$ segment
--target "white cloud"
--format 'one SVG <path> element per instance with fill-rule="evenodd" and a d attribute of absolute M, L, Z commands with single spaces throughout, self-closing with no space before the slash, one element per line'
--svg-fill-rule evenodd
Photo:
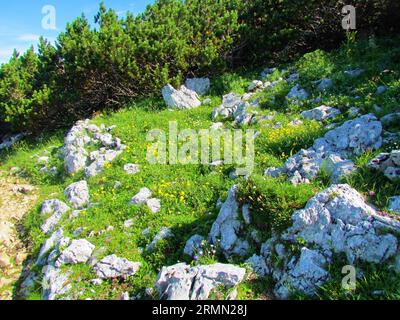
<path fill-rule="evenodd" d="M 0 64 L 8 62 L 12 55 L 15 48 L 21 55 L 24 52 L 29 49 L 29 46 L 24 47 L 18 46 L 7 46 L 9 47 L 4 47 L 0 49 Z"/>
<path fill-rule="evenodd" d="M 17 37 L 18 40 L 26 42 L 38 41 L 40 37 L 39 35 L 33 34 L 22 34 Z"/>

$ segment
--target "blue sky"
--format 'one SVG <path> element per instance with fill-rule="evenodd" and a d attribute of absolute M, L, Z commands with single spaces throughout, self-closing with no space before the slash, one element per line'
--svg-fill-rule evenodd
<path fill-rule="evenodd" d="M 39 36 L 44 36 L 53 42 L 56 38 L 58 33 L 64 30 L 66 23 L 71 21 L 82 13 L 84 13 L 91 23 L 99 7 L 100 0 L 13 0 L 1 0 L 0 21 L 0 63 L 7 62 L 12 53 L 14 48 L 23 52 L 32 45 L 36 44 Z M 144 11 L 147 5 L 154 2 L 154 0 L 104 0 L 105 6 L 115 9 L 118 14 L 123 15 L 128 11 L 132 12 L 136 14 Z M 42 26 L 42 21 L 45 16 L 42 12 L 42 8 L 47 5 L 52 5 L 56 11 L 56 30 L 45 30 Z"/>

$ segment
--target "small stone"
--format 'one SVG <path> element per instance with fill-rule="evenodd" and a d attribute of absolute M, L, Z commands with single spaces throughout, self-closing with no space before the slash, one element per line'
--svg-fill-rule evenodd
<path fill-rule="evenodd" d="M 201 245 L 202 243 L 205 239 L 203 236 L 199 235 L 194 235 L 187 241 L 184 249 L 184 253 L 189 256 L 192 257 L 196 254 L 197 254 L 200 249 L 201 249 Z"/>
<path fill-rule="evenodd" d="M 124 223 L 124 228 L 128 229 L 132 227 L 134 224 L 134 219 L 128 219 L 130 220 L 126 220 Z"/>
<path fill-rule="evenodd" d="M 139 165 L 133 164 L 128 164 L 124 165 L 124 171 L 128 174 L 133 175 L 139 172 L 140 170 L 140 169 Z"/>
<path fill-rule="evenodd" d="M 140 189 L 139 193 L 134 196 L 131 200 L 130 203 L 136 205 L 144 204 L 152 195 L 152 191 L 150 189 L 146 188 L 141 188 L 143 189 Z"/>
<path fill-rule="evenodd" d="M 154 251 L 156 247 L 159 242 L 165 239 L 174 237 L 174 236 L 169 228 L 163 227 L 155 237 L 151 243 L 147 245 L 146 250 L 150 251 Z"/>
<path fill-rule="evenodd" d="M 146 202 L 147 207 L 149 208 L 152 213 L 156 213 L 160 212 L 161 208 L 161 201 L 159 199 L 153 198 L 152 199 L 148 199 Z"/>

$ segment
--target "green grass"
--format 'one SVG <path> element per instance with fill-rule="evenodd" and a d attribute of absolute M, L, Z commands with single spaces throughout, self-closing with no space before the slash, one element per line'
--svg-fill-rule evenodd
<path fill-rule="evenodd" d="M 309 185 L 292 186 L 281 178 L 269 179 L 261 176 L 267 167 L 282 165 L 286 159 L 301 149 L 310 147 L 314 140 L 325 133 L 324 123 L 305 121 L 296 127 L 289 124 L 301 111 L 324 104 L 339 108 L 344 115 L 334 121 L 347 121 L 346 111 L 351 107 L 358 107 L 364 112 L 373 112 L 375 103 L 382 108 L 379 116 L 393 111 L 400 103 L 400 49 L 397 39 L 374 40 L 356 43 L 349 41 L 342 50 L 329 53 L 319 51 L 308 54 L 292 65 L 282 66 L 279 70 L 296 68 L 300 75 L 300 84 L 311 93 L 311 98 L 321 97 L 321 102 L 315 103 L 308 101 L 299 106 L 289 103 L 285 97 L 291 87 L 283 82 L 271 90 L 256 94 L 262 108 L 259 114 L 274 114 L 274 120 L 261 122 L 250 127 L 262 132 L 255 145 L 255 170 L 249 180 L 234 181 L 228 178 L 232 166 L 223 166 L 216 170 L 200 165 L 149 165 L 146 159 L 147 146 L 146 133 L 155 128 L 168 132 L 168 121 L 177 121 L 180 129 L 208 129 L 212 123 L 210 112 L 221 103 L 222 95 L 231 92 L 244 93 L 251 81 L 257 78 L 258 71 L 225 74 L 212 80 L 212 93 L 207 98 L 211 98 L 211 105 L 188 111 L 166 111 L 162 99 L 147 99 L 134 102 L 118 112 L 99 115 L 91 121 L 96 124 L 117 125 L 112 135 L 121 138 L 128 149 L 98 176 L 88 179 L 92 203 L 96 204 L 74 220 L 65 219 L 62 224 L 66 234 L 74 239 L 73 232 L 80 227 L 85 227 L 80 239 L 113 225 L 114 230 L 89 239 L 99 250 L 100 258 L 111 253 L 143 264 L 138 274 L 124 281 L 105 281 L 99 286 L 92 285 L 89 280 L 95 278 L 92 269 L 85 265 L 71 266 L 74 297 L 81 299 L 118 299 L 122 292 L 127 291 L 132 295 L 142 294 L 146 288 L 153 287 L 158 271 L 162 266 L 174 264 L 178 261 L 193 262 L 182 254 L 186 239 L 195 234 L 207 235 L 218 213 L 215 206 L 219 197 L 224 200 L 231 185 L 239 182 L 240 190 L 239 202 L 250 204 L 254 224 L 245 230 L 245 235 L 251 242 L 251 252 L 258 253 L 259 245 L 250 239 L 249 235 L 254 228 L 263 240 L 268 239 L 273 231 L 280 232 L 290 225 L 293 211 L 303 207 L 309 198 L 327 186 L 328 178 L 322 173 Z M 62 173 L 63 163 L 56 154 L 62 145 L 65 132 L 61 131 L 21 141 L 11 149 L 0 154 L 0 170 L 8 171 L 16 166 L 22 169 L 19 173 L 39 188 L 40 198 L 35 208 L 24 220 L 26 235 L 32 245 L 32 255 L 35 256 L 46 238 L 39 229 L 43 219 L 37 214 L 44 199 L 55 198 L 65 200 L 63 190 L 68 185 L 83 178 L 82 173 L 69 177 Z M 372 290 L 384 290 L 384 298 L 398 299 L 400 278 L 391 273 L 385 265 L 373 269 L 369 268 L 355 293 L 348 295 L 340 291 L 340 274 L 332 266 L 333 279 L 321 291 L 316 298 L 325 299 L 373 299 Z M 365 165 L 379 150 L 371 154 L 365 154 L 355 159 L 359 170 L 345 181 L 366 195 L 372 190 L 375 195 L 367 199 L 383 210 L 387 209 L 387 198 L 399 194 L 399 184 L 391 183 L 381 174 L 366 169 Z M 252 276 L 239 287 L 239 299 L 269 299 L 273 283 L 272 279 L 259 279 Z M 161 212 L 154 214 L 144 207 L 129 206 L 129 200 L 143 187 L 151 188 L 162 203 Z M 51 155 L 51 166 L 56 166 L 61 173 L 55 176 L 40 173 L 34 157 L 46 154 Z M 162 227 L 170 227 L 175 237 L 162 241 L 151 254 L 144 249 Z M 319 93 L 311 82 L 328 76 L 334 80 L 333 88 L 324 93 Z M 362 67 L 366 71 L 359 78 L 351 79 L 343 74 L 344 69 Z M 122 168 L 127 162 L 141 165 L 141 172 L 135 175 L 127 175 Z M 200 263 L 227 262 L 223 256 L 218 254 L 201 258 Z M 384 84 L 390 88 L 380 96 L 374 94 L 377 86 Z M 287 75 L 287 71 L 276 72 L 267 78 L 271 81 Z M 123 222 L 129 219 L 135 220 L 132 228 L 124 229 Z M 27 298 L 38 299 L 40 287 Z M 142 230 L 150 228 L 149 236 L 142 236 Z M 272 127 L 277 121 L 283 125 L 279 130 Z M 116 181 L 121 182 L 121 188 L 113 189 Z M 275 102 L 271 103 L 271 97 L 275 95 Z M 295 298 L 304 299 L 300 294 Z"/>

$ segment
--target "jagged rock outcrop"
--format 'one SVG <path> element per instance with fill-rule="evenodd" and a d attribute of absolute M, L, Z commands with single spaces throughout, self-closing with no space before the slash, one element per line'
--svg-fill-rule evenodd
<path fill-rule="evenodd" d="M 326 133 L 324 137 L 317 139 L 312 147 L 306 150 L 302 150 L 287 160 L 284 166 L 278 170 L 270 168 L 266 173 L 274 176 L 282 173 L 287 175 L 290 182 L 294 184 L 307 183 L 317 175 L 323 167 L 331 174 L 332 182 L 339 182 L 341 177 L 355 171 L 355 165 L 348 157 L 361 154 L 368 150 L 376 150 L 382 146 L 382 125 L 372 113 L 346 122 L 341 126 L 334 129 Z"/>
<path fill-rule="evenodd" d="M 41 217 L 47 218 L 41 226 L 41 230 L 46 234 L 52 232 L 57 225 L 61 219 L 71 208 L 63 202 L 54 198 L 53 200 L 46 200 L 42 205 L 40 213 Z"/>
<path fill-rule="evenodd" d="M 398 241 L 395 235 L 400 229 L 400 223 L 396 220 L 380 215 L 376 209 L 366 203 L 363 198 L 358 192 L 347 185 L 334 185 L 310 199 L 304 209 L 296 211 L 292 217 L 293 225 L 289 228 L 279 237 L 274 237 L 263 244 L 259 256 L 254 256 L 247 261 L 260 276 L 271 274 L 277 283 L 274 291 L 277 297 L 283 299 L 288 298 L 291 291 L 298 291 L 310 295 L 314 294 L 316 289 L 329 279 L 328 266 L 333 260 L 334 254 L 344 253 L 347 258 L 347 262 L 352 265 L 360 261 L 381 264 L 398 253 Z M 298 239 L 302 239 L 303 246 L 300 250 L 300 254 L 285 249 L 296 243 Z M 279 260 L 280 264 L 275 262 Z"/>
<path fill-rule="evenodd" d="M 200 107 L 201 103 L 198 96 L 196 92 L 189 89 L 182 85 L 178 91 L 169 84 L 162 89 L 162 94 L 165 101 L 168 107 L 172 108 L 183 109 L 190 109 Z"/>
<path fill-rule="evenodd" d="M 248 242 L 239 238 L 238 235 L 242 228 L 241 222 L 239 218 L 239 206 L 236 200 L 237 187 L 235 184 L 230 190 L 226 200 L 223 204 L 216 220 L 213 225 L 209 235 L 209 241 L 215 244 L 218 243 L 226 256 L 234 255 L 245 256 L 250 246 Z"/>
<path fill-rule="evenodd" d="M 83 209 L 89 206 L 90 202 L 90 198 L 88 185 L 86 181 L 82 179 L 82 181 L 77 182 L 70 185 L 65 189 L 64 193 L 72 207 L 72 208 L 77 209 Z"/>
<path fill-rule="evenodd" d="M 184 263 L 180 263 L 169 267 L 163 267 L 158 276 L 155 286 L 161 298 L 169 300 L 205 300 L 209 298 L 211 292 L 221 286 L 223 286 L 228 289 L 236 286 L 243 281 L 246 271 L 244 268 L 240 268 L 236 266 L 227 264 L 216 264 L 212 265 L 191 267 Z"/>
<path fill-rule="evenodd" d="M 112 161 L 124 151 L 125 147 L 119 138 L 115 138 L 109 133 L 114 127 L 107 128 L 103 125 L 99 127 L 90 123 L 89 119 L 84 121 L 78 121 L 67 134 L 64 140 L 64 145 L 61 154 L 64 160 L 64 166 L 68 174 L 72 175 L 82 170 L 85 170 L 85 174 L 88 178 L 99 174 L 107 163 Z M 92 145 L 93 146 L 101 146 L 98 150 L 90 153 L 90 156 L 86 148 Z"/>

